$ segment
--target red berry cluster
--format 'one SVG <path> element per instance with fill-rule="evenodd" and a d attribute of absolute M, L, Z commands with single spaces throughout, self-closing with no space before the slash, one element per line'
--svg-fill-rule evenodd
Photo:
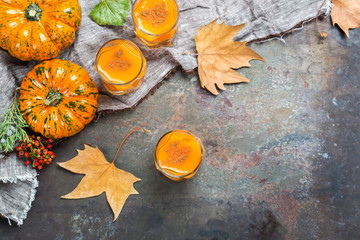
<path fill-rule="evenodd" d="M 16 149 L 20 158 L 25 158 L 25 164 L 27 165 L 32 164 L 32 167 L 41 170 L 45 165 L 49 165 L 55 157 L 55 154 L 51 151 L 50 150 L 52 147 L 53 140 L 51 139 L 46 139 L 39 136 L 31 135 L 33 136 L 29 136 L 29 141 L 26 141 L 22 140 L 20 144 Z"/>

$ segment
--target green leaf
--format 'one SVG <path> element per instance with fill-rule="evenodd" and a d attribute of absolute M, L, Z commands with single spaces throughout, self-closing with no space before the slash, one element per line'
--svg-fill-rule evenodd
<path fill-rule="evenodd" d="M 98 4 L 96 5 L 92 11 L 91 10 L 90 16 L 97 24 L 102 25 L 106 25 L 123 26 L 130 7 L 130 0 L 103 0 Z"/>

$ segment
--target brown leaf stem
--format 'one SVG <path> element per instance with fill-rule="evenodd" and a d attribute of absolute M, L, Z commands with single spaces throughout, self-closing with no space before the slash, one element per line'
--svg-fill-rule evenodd
<path fill-rule="evenodd" d="M 120 144 L 118 149 L 112 162 L 112 164 L 114 163 L 121 148 L 123 144 L 130 135 L 135 132 L 141 129 L 146 132 L 146 133 L 151 134 L 151 131 L 148 130 L 142 127 L 138 127 L 134 129 L 133 129 L 130 133 L 129 132 Z"/>
<path fill-rule="evenodd" d="M 13 102 L 15 103 L 17 100 L 17 93 L 20 89 L 20 87 L 18 87 L 15 89 L 14 98 Z"/>
<path fill-rule="evenodd" d="M 234 54 L 230 53 L 228 54 L 212 53 L 200 53 L 202 54 L 190 52 L 185 51 L 181 54 L 184 55 L 188 55 L 203 56 L 227 56 L 242 55 L 240 54 Z"/>
<path fill-rule="evenodd" d="M 190 52 L 186 51 L 183 51 L 182 55 L 200 55 L 197 53 Z"/>
<path fill-rule="evenodd" d="M 316 23 L 316 28 L 318 32 L 322 38 L 326 38 L 327 36 L 327 34 L 326 33 L 319 30 L 318 23 L 318 18 L 320 14 L 322 8 L 326 1 L 327 0 L 323 0 L 322 5 L 321 3 L 320 9 L 319 9 L 317 14 L 316 17 L 316 21 L 315 25 Z"/>

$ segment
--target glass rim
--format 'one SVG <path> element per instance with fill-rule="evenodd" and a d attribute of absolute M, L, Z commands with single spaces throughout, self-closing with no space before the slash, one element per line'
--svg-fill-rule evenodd
<path fill-rule="evenodd" d="M 172 178 L 179 180 L 183 179 L 197 172 L 201 165 L 203 157 L 205 156 L 205 150 L 202 143 L 201 139 L 196 136 L 190 132 L 186 130 L 178 129 L 174 129 L 176 130 L 169 131 L 164 134 L 163 135 L 158 141 L 155 148 L 154 154 L 154 158 L 156 166 L 160 169 L 160 172 L 169 177 Z M 201 154 L 199 163 L 198 164 L 194 170 L 189 173 L 183 175 L 177 176 L 171 174 L 165 171 L 160 165 L 158 159 L 156 155 L 159 144 L 163 138 L 173 132 L 184 132 L 190 135 L 195 138 L 199 145 L 201 150 Z"/>
<path fill-rule="evenodd" d="M 132 0 L 130 1 L 131 5 L 131 18 L 134 26 L 142 32 L 146 34 L 151 36 L 158 37 L 166 34 L 170 32 L 175 29 L 178 24 L 179 18 L 179 8 L 177 2 L 174 0 L 173 0 L 176 6 L 177 13 L 177 17 L 176 21 L 172 27 L 171 28 L 171 29 L 163 33 L 157 34 L 153 34 L 144 30 L 137 25 L 135 20 L 134 19 L 133 15 L 134 5 L 137 2 L 141 0 L 136 0 L 134 1 Z"/>
<path fill-rule="evenodd" d="M 144 65 L 144 57 L 140 49 L 135 43 L 130 40 L 126 39 L 116 38 L 111 40 L 110 40 L 105 43 L 100 47 L 96 56 L 96 65 L 95 63 L 96 70 L 100 76 L 102 80 L 112 85 L 121 86 L 125 86 L 131 84 L 135 81 L 137 80 L 143 69 Z M 98 65 L 98 60 L 100 55 L 99 55 L 102 48 L 107 44 L 113 41 L 118 41 L 116 40 L 127 42 L 131 45 L 140 53 L 141 59 L 141 66 L 139 71 L 135 77 L 131 80 L 129 82 L 123 83 L 114 83 L 107 80 L 99 70 Z"/>

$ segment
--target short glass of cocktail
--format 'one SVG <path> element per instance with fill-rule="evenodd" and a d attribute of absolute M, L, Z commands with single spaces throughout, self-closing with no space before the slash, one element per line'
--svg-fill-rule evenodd
<path fill-rule="evenodd" d="M 158 142 L 154 152 L 154 157 L 155 165 L 158 171 L 159 171 L 168 178 L 175 181 L 181 181 L 193 177 L 197 172 L 200 166 L 205 153 L 203 145 L 200 139 L 191 133 L 185 130 L 173 130 L 173 131 L 166 133 Z"/>
<path fill-rule="evenodd" d="M 99 74 L 104 87 L 113 95 L 122 95 L 137 90 L 142 85 L 146 70 L 146 60 L 141 51 L 134 43 L 128 40 L 118 39 L 114 39 L 104 44 L 98 52 L 95 64 L 95 69 Z"/>
<path fill-rule="evenodd" d="M 172 41 L 177 31 L 178 27 L 178 14 L 179 16 L 178 6 L 175 0 L 135 0 L 132 5 L 132 19 L 134 26 L 134 30 L 136 35 L 141 42 L 145 45 L 150 48 L 155 48 L 168 46 L 172 46 Z"/>

